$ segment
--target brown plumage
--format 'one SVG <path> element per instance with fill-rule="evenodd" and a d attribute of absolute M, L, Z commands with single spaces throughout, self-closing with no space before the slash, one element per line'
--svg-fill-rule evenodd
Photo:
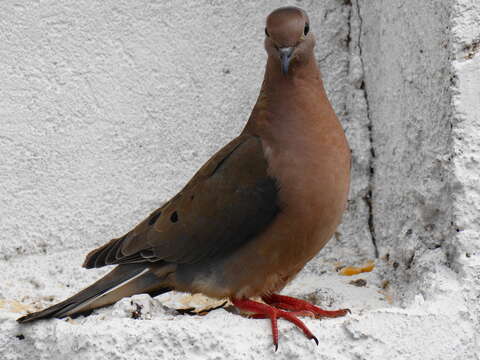
<path fill-rule="evenodd" d="M 304 11 L 293 7 L 276 9 L 267 19 L 265 46 L 268 56 L 264 81 L 256 104 L 242 133 L 218 152 L 202 167 L 179 193 L 128 233 L 89 253 L 83 267 L 90 268 L 119 264 L 113 271 L 88 288 L 66 300 L 45 310 L 22 317 L 17 321 L 25 322 L 47 317 L 61 317 L 73 315 L 113 303 L 123 297 L 143 292 L 155 295 L 174 289 L 193 293 L 200 292 L 210 297 L 229 298 L 238 308 L 255 313 L 255 317 L 271 318 L 276 346 L 276 317 L 282 317 L 298 325 L 309 338 L 315 338 L 295 315 L 342 316 L 347 310 L 332 312 L 324 311 L 302 301 L 276 295 L 329 240 L 339 223 L 346 205 L 350 173 L 350 151 L 341 126 L 327 98 L 314 55 L 315 38 L 309 30 L 309 20 Z M 250 301 L 250 297 L 261 297 L 268 305 Z"/>

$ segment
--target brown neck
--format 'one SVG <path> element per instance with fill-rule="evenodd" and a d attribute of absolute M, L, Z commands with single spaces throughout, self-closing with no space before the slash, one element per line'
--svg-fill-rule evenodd
<path fill-rule="evenodd" d="M 268 127 L 271 120 L 275 119 L 282 120 L 284 114 L 295 111 L 300 107 L 307 107 L 318 113 L 323 113 L 327 112 L 333 114 L 333 110 L 327 98 L 321 78 L 321 74 L 312 51 L 309 55 L 297 62 L 293 61 L 287 75 L 281 73 L 281 67 L 278 59 L 269 56 L 267 62 L 265 76 L 259 96 L 251 115 L 243 132 L 247 132 L 253 134 L 258 134 L 263 133 L 262 128 Z"/>

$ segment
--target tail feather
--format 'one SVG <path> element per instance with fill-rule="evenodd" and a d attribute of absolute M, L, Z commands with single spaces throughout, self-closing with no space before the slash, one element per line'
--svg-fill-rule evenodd
<path fill-rule="evenodd" d="M 86 258 L 82 266 L 88 269 L 90 268 L 101 267 L 109 264 L 105 260 L 111 248 L 114 247 L 118 250 L 121 249 L 121 245 L 126 236 L 122 236 L 124 237 L 114 239 L 100 247 L 91 251 L 91 252 L 87 254 Z"/>
<path fill-rule="evenodd" d="M 90 286 L 69 298 L 44 310 L 38 312 L 32 313 L 17 319 L 18 322 L 23 323 L 45 318 L 49 318 L 53 317 L 60 318 L 80 314 L 101 307 L 109 305 L 125 297 L 140 293 L 148 293 L 157 295 L 172 290 L 163 284 L 164 276 L 158 275 L 158 270 L 154 273 L 150 270 L 147 264 L 126 264 L 118 266 L 102 278 Z"/>

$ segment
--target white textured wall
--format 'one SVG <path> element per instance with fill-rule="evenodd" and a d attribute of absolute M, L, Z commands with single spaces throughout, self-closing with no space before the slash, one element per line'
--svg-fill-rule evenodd
<path fill-rule="evenodd" d="M 475 326 L 476 340 L 476 348 L 480 349 L 480 216 L 480 62 L 480 2 L 473 0 L 458 0 L 452 10 L 452 103 L 454 111 L 452 122 L 452 159 L 454 176 L 452 181 L 453 197 L 453 221 L 455 225 L 455 236 L 451 237 L 448 243 L 451 254 L 452 267 L 458 272 L 462 284 L 463 296 L 466 300 L 468 309 L 464 314 L 465 318 L 472 322 Z"/>
<path fill-rule="evenodd" d="M 370 185 L 372 190 L 372 226 L 376 244 L 382 264 L 383 276 L 394 283 L 395 299 L 406 306 L 419 298 L 432 301 L 441 298 L 455 299 L 459 325 L 462 321 L 472 327 L 462 342 L 477 355 L 461 353 L 447 352 L 441 358 L 477 358 L 479 352 L 480 320 L 479 316 L 480 280 L 480 181 L 479 154 L 480 146 L 480 2 L 473 0 L 455 0 L 404 1 L 392 6 L 383 1 L 357 0 L 356 4 L 362 29 L 360 37 L 361 54 L 364 66 L 365 97 L 368 105 L 368 117 L 371 125 L 372 173 Z M 446 313 L 453 308 L 446 307 L 442 312 Z"/>
<path fill-rule="evenodd" d="M 180 189 L 195 171 L 213 153 L 237 134 L 245 123 L 254 104 L 262 78 L 266 55 L 263 49 L 264 18 L 273 9 L 286 3 L 282 1 L 225 3 L 213 1 L 178 2 L 150 1 L 84 1 L 65 2 L 0 1 L 0 202 L 0 252 L 5 259 L 15 255 L 54 251 L 58 249 L 92 248 L 126 231 Z M 310 13 L 313 28 L 319 36 L 317 52 L 330 96 L 339 115 L 347 121 L 346 94 L 348 63 L 348 6 L 338 1 L 330 0 L 322 3 L 298 3 Z M 352 236 L 369 245 L 368 234 L 356 235 L 365 229 L 362 217 L 353 213 L 348 222 Z"/>
<path fill-rule="evenodd" d="M 450 44 L 449 37 L 451 1 L 443 0 L 406 1 L 393 6 L 386 6 L 384 1 L 360 1 L 360 16 L 363 26 L 361 37 L 362 54 L 365 71 L 365 89 L 368 102 L 368 115 L 371 123 L 372 149 L 374 156 L 372 163 L 373 225 L 379 254 L 382 258 L 388 254 L 392 265 L 395 261 L 401 265 L 395 273 L 403 278 L 402 291 L 406 286 L 425 287 L 417 282 L 435 262 L 447 263 L 448 251 L 445 242 L 453 234 L 455 226 L 452 221 L 451 163 L 452 143 L 452 119 L 450 71 Z"/>

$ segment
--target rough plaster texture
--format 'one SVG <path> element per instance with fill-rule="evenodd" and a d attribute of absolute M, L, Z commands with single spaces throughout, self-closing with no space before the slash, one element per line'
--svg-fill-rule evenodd
<path fill-rule="evenodd" d="M 477 336 L 477 348 L 480 349 L 480 297 L 480 185 L 480 173 L 479 169 L 480 159 L 480 109 L 480 2 L 473 0 L 461 0 L 456 3 L 452 20 L 453 41 L 452 52 L 452 104 L 455 112 L 452 121 L 452 134 L 453 150 L 452 159 L 455 177 L 452 185 L 454 189 L 453 196 L 453 211 L 456 233 L 449 243 L 453 267 L 459 274 L 463 283 L 463 294 L 470 309 L 468 313 L 468 319 L 474 323 Z"/>
<path fill-rule="evenodd" d="M 224 4 L 213 1 L 173 3 L 163 2 L 103 2 L 81 1 L 65 3 L 28 1 L 24 2 L 5 1 L 0 3 L 0 77 L 0 117 L 1 121 L 0 148 L 2 154 L 0 196 L 5 205 L 1 209 L 1 254 L 6 259 L 12 256 L 63 249 L 91 248 L 127 230 L 180 189 L 202 163 L 241 130 L 255 101 L 261 81 L 266 56 L 263 47 L 263 23 L 266 13 L 285 2 L 275 1 L 259 5 L 254 2 Z M 339 115 L 347 121 L 346 92 L 349 57 L 347 44 L 349 7 L 335 0 L 331 0 L 318 4 L 302 4 L 312 17 L 312 27 L 320 34 L 317 50 L 329 95 Z M 360 211 L 352 211 L 345 227 L 349 239 L 356 238 L 355 243 L 369 241 L 362 219 L 366 213 L 360 204 Z M 359 139 L 351 144 L 354 149 L 362 146 Z M 359 191 L 355 185 L 352 194 Z"/>
<path fill-rule="evenodd" d="M 248 320 L 220 309 L 204 317 L 179 316 L 148 298 L 129 299 L 72 324 L 59 319 L 21 327 L 13 321 L 21 310 L 48 305 L 87 285 L 106 270 L 81 270 L 83 255 L 90 249 L 125 231 L 176 192 L 211 154 L 240 131 L 258 94 L 265 58 L 262 46 L 264 16 L 285 1 L 254 2 L 139 2 L 0 1 L 0 357 L 6 359 L 125 358 L 218 358 L 433 359 L 478 359 L 480 325 L 479 176 L 478 108 L 480 88 L 480 7 L 475 0 L 440 0 L 391 2 L 376 0 L 295 2 L 309 12 L 317 39 L 317 55 L 330 99 L 345 128 L 353 153 L 352 189 L 344 222 L 331 242 L 286 291 L 330 308 L 351 306 L 353 316 L 329 321 L 306 320 L 321 341 L 318 350 L 287 324 L 281 323 L 281 348 L 275 355 L 271 348 L 267 322 Z M 366 288 L 357 288 L 335 273 L 335 265 L 359 263 L 378 255 L 376 272 L 356 276 L 367 280 Z M 144 307 L 142 319 L 132 320 L 133 302 Z M 173 301 L 173 306 L 186 304 L 186 300 Z"/>
<path fill-rule="evenodd" d="M 404 277 L 401 286 L 417 286 L 418 274 L 428 274 L 420 269 L 430 263 L 427 258 L 434 257 L 436 262 L 447 262 L 445 242 L 454 232 L 452 220 L 450 171 L 452 146 L 451 133 L 450 73 L 449 30 L 450 1 L 436 0 L 418 2 L 410 1 L 400 2 L 395 6 L 385 6 L 384 1 L 370 1 L 368 6 L 361 6 L 360 17 L 362 24 L 361 45 L 365 76 L 365 90 L 368 103 L 368 116 L 371 123 L 373 161 L 372 192 L 373 226 L 380 258 L 388 254 L 391 260 L 400 264 L 399 276 Z"/>

